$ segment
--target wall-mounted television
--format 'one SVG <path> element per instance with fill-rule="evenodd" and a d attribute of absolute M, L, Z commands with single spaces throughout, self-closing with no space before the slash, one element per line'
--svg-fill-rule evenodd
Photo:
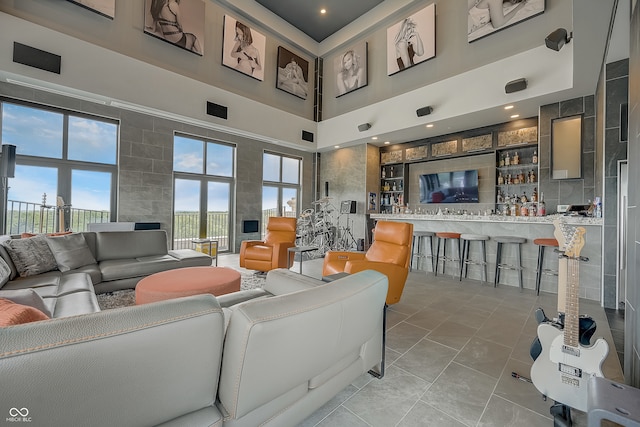
<path fill-rule="evenodd" d="M 419 175 L 420 204 L 436 203 L 479 203 L 478 180 L 478 170 L 463 170 L 461 171 L 453 171 Z"/>

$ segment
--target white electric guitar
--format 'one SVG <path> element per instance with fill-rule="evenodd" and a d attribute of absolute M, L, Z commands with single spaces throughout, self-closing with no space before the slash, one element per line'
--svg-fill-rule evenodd
<path fill-rule="evenodd" d="M 581 346 L 579 338 L 579 299 L 578 294 L 580 252 L 584 244 L 585 227 L 578 227 L 572 230 L 565 230 L 563 225 L 556 224 L 556 232 L 562 226 L 562 238 L 569 243 L 559 241 L 560 247 L 565 247 L 565 255 L 567 259 L 564 330 L 560 330 L 552 323 L 541 323 L 537 330 L 543 353 L 534 361 L 531 370 L 531 379 L 535 387 L 544 395 L 567 406 L 587 412 L 587 388 L 589 378 L 593 376 L 603 377 L 601 366 L 608 353 L 608 343 L 601 337 L 591 347 Z"/>

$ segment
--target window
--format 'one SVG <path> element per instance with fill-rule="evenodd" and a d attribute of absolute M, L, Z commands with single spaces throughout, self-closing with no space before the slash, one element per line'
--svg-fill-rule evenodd
<path fill-rule="evenodd" d="M 173 234 L 174 248 L 192 248 L 193 240 L 205 238 L 218 241 L 218 248 L 222 251 L 230 250 L 230 238 L 232 227 L 232 197 L 234 186 L 235 156 L 235 146 L 193 137 L 175 135 L 174 140 L 174 221 Z"/>
<path fill-rule="evenodd" d="M 266 229 L 266 225 L 270 216 L 277 216 L 298 217 L 298 204 L 300 189 L 301 159 L 274 153 L 265 152 L 263 155 L 263 173 L 262 228 L 263 236 Z"/>
<path fill-rule="evenodd" d="M 88 223 L 115 221 L 115 186 L 117 170 L 118 134 L 118 125 L 116 121 L 25 103 L 17 103 L 0 100 L 0 108 L 2 112 L 0 133 L 2 144 L 16 145 L 16 174 L 9 182 L 8 203 L 0 209 L 5 218 L 0 218 L 0 224 L 6 225 L 5 233 L 33 232 L 50 232 L 60 230 L 86 231 Z"/>

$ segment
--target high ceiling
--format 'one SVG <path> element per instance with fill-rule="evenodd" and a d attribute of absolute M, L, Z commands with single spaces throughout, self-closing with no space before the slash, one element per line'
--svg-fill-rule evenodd
<path fill-rule="evenodd" d="M 316 41 L 320 42 L 381 3 L 384 0 L 255 0 L 260 4 L 292 25 L 304 32 Z M 327 11 L 323 14 L 319 11 L 323 9 Z"/>

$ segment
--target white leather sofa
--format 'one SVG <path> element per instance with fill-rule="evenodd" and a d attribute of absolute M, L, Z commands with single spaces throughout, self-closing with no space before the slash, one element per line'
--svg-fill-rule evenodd
<path fill-rule="evenodd" d="M 383 357 L 383 315 L 388 284 L 386 276 L 374 271 L 365 271 L 328 283 L 304 279 L 296 289 L 294 276 L 275 269 L 267 275 L 266 294 L 223 310 L 213 295 L 202 295 L 83 315 L 36 322 L 0 329 L 0 415 L 27 413 L 32 426 L 222 426 L 296 426 L 357 378 L 371 369 L 379 368 Z"/>

